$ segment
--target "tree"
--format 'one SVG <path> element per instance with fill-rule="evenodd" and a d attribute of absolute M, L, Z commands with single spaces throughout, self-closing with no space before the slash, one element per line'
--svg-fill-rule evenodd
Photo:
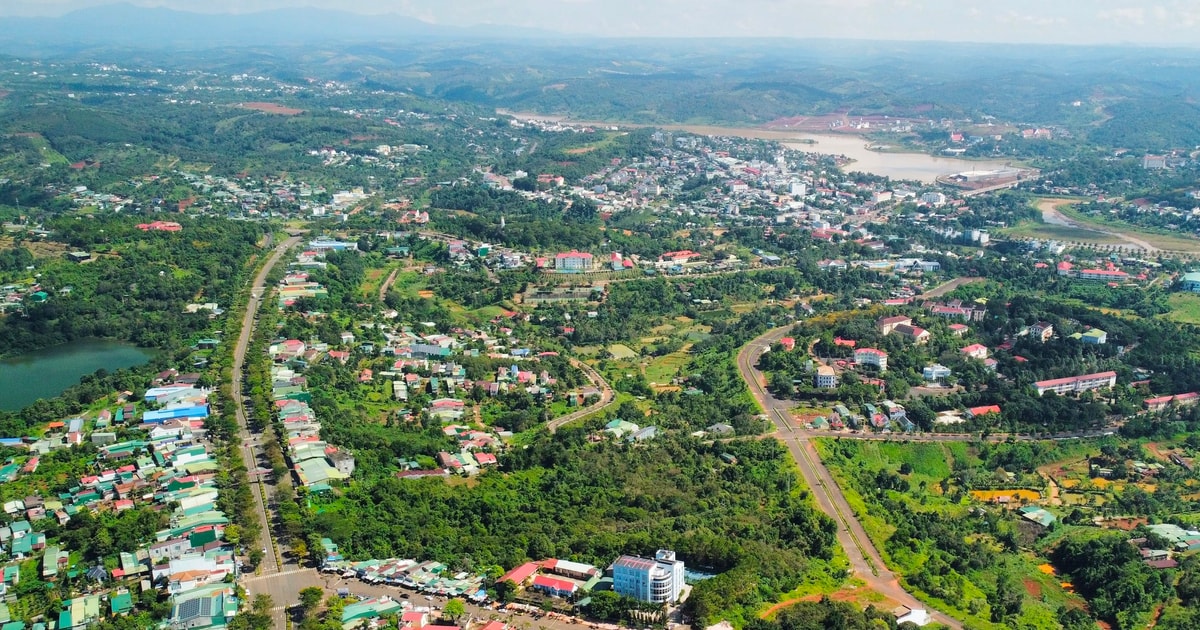
<path fill-rule="evenodd" d="M 248 553 L 248 558 L 251 570 L 258 567 L 261 563 L 265 555 L 261 549 L 255 548 Z"/>
<path fill-rule="evenodd" d="M 768 386 L 771 391 L 778 396 L 785 397 L 791 396 L 794 392 L 794 388 L 791 376 L 784 372 L 773 372 L 770 377 Z"/>
<path fill-rule="evenodd" d="M 255 596 L 252 603 L 252 611 L 257 614 L 269 615 L 274 607 L 273 599 L 269 594 L 261 593 Z"/>
<path fill-rule="evenodd" d="M 443 616 L 448 619 L 452 620 L 456 620 L 466 613 L 465 601 L 458 599 L 452 599 L 447 602 L 443 609 Z"/>
<path fill-rule="evenodd" d="M 319 606 L 323 598 L 324 594 L 323 590 L 319 587 L 308 587 L 300 590 L 299 595 L 301 606 L 307 613 Z"/>
<path fill-rule="evenodd" d="M 494 587 L 496 592 L 497 599 L 503 603 L 508 603 L 512 602 L 519 587 L 512 579 L 501 582 L 497 582 Z"/>

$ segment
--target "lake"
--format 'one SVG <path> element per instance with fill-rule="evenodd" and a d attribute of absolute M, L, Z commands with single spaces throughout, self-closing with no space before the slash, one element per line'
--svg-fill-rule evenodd
<path fill-rule="evenodd" d="M 78 383 L 83 376 L 91 374 L 100 369 L 111 371 L 141 365 L 148 362 L 154 355 L 153 351 L 122 342 L 89 339 L 62 345 L 6 359 L 0 361 L 0 410 L 13 411 L 21 409 L 39 399 L 56 397 L 67 388 Z"/>
<path fill-rule="evenodd" d="M 973 170 L 993 170 L 1005 167 L 1010 163 L 999 160 L 974 160 L 937 156 L 920 153 L 879 151 L 868 149 L 868 141 L 862 137 L 851 135 L 813 134 L 798 134 L 791 136 L 801 142 L 781 141 L 785 146 L 791 149 L 813 153 L 844 155 L 854 162 L 844 166 L 843 171 L 861 171 L 894 179 L 915 180 L 928 184 L 933 184 L 938 176 Z"/>
<path fill-rule="evenodd" d="M 496 110 L 519 119 L 534 119 L 579 125 L 627 127 L 631 128 L 651 126 L 671 131 L 683 131 L 700 135 L 728 136 L 778 141 L 788 148 L 804 152 L 846 156 L 854 162 L 843 167 L 846 172 L 859 171 L 896 179 L 915 180 L 932 185 L 938 176 L 973 170 L 994 170 L 1006 166 L 1007 162 L 999 160 L 972 160 L 911 152 L 870 150 L 866 147 L 872 143 L 864 137 L 852 134 L 820 134 L 748 127 L 729 127 L 702 125 L 649 125 L 575 120 L 565 117 Z"/>

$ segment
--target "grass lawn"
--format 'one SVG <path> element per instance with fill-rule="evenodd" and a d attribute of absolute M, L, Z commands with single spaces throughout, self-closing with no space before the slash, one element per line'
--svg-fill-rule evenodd
<path fill-rule="evenodd" d="M 620 360 L 637 358 L 638 354 L 628 346 L 623 344 L 614 344 L 609 346 L 608 351 L 614 358 Z"/>
<path fill-rule="evenodd" d="M 360 293 L 361 297 L 366 298 L 377 294 L 380 286 L 390 272 L 387 268 L 375 268 L 366 270 L 364 276 L 364 280 L 360 288 Z"/>
<path fill-rule="evenodd" d="M 1125 242 L 1117 237 L 1088 229 L 1030 222 L 1025 222 L 1013 227 L 1001 230 L 1002 235 L 1009 237 L 1071 241 L 1104 245 L 1113 245 Z"/>
<path fill-rule="evenodd" d="M 1146 241 L 1155 247 L 1171 251 L 1200 252 L 1200 239 L 1183 237 L 1169 231 L 1139 226 L 1116 219 L 1094 217 L 1077 212 L 1073 207 L 1060 207 L 1059 211 L 1065 216 L 1085 228 L 1091 227 L 1107 230 L 1118 230 L 1129 235 Z"/>
<path fill-rule="evenodd" d="M 1190 324 L 1200 324 L 1200 294 L 1186 293 L 1177 293 L 1169 296 L 1167 301 L 1171 311 L 1161 317 L 1175 322 Z"/>
<path fill-rule="evenodd" d="M 393 283 L 391 290 L 399 292 L 402 296 L 413 299 L 423 297 L 419 294 L 426 289 L 428 284 L 426 276 L 419 272 L 413 271 L 401 271 L 397 276 Z"/>
<path fill-rule="evenodd" d="M 479 321 L 489 321 L 497 317 L 501 316 L 505 309 L 502 306 L 494 305 L 492 306 L 488 306 L 472 311 L 472 313 Z"/>
<path fill-rule="evenodd" d="M 649 382 L 660 384 L 669 383 L 686 365 L 690 358 L 690 353 L 686 350 L 681 350 L 670 354 L 655 358 L 645 367 L 645 376 Z"/>

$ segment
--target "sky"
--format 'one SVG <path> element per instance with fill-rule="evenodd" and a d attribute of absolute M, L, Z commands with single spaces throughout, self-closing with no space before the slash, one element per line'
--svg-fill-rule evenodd
<path fill-rule="evenodd" d="M 311 6 L 370 14 L 395 13 L 437 24 L 463 26 L 482 24 L 513 25 L 588 36 L 681 37 L 777 37 L 1080 44 L 1123 44 L 1200 46 L 1200 0 L 126 0 L 131 4 L 213 13 L 241 13 L 300 6 Z M 0 16 L 51 16 L 90 6 L 111 4 L 114 0 L 0 0 Z"/>

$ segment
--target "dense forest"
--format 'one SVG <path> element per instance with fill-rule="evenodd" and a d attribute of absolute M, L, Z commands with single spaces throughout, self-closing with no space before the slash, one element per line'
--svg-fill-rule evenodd
<path fill-rule="evenodd" d="M 244 264 L 257 250 L 266 228 L 261 224 L 210 219 L 178 218 L 184 229 L 179 233 L 145 232 L 137 229 L 135 218 L 108 216 L 82 220 L 71 216 L 50 220 L 46 226 L 71 247 L 94 253 L 94 260 L 82 265 L 59 260 L 50 262 L 39 269 L 38 285 L 55 296 L 40 303 L 28 304 L 23 315 L 9 317 L 0 322 L 0 347 L 8 354 L 61 344 L 87 337 L 117 338 L 149 347 L 166 348 L 182 343 L 209 327 L 208 313 L 184 314 L 187 303 L 212 301 L 227 307 L 238 289 Z"/>

